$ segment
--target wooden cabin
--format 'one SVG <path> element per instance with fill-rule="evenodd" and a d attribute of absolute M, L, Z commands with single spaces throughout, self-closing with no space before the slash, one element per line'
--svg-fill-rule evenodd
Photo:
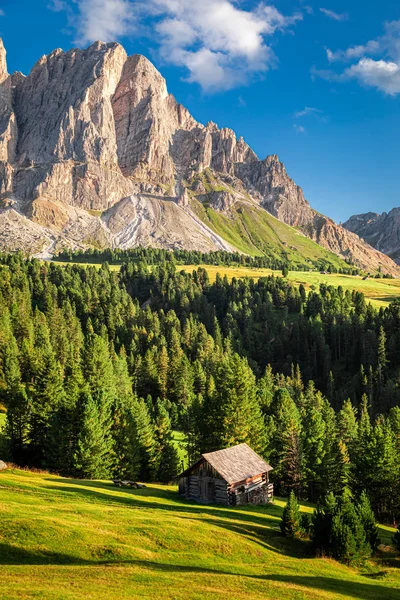
<path fill-rule="evenodd" d="M 273 500 L 273 485 L 269 481 L 269 473 L 273 468 L 259 456 L 247 445 L 243 443 L 232 447 L 209 453 L 202 454 L 201 458 L 179 475 L 179 494 L 189 499 L 193 499 L 201 503 L 213 503 L 234 506 L 246 504 L 264 504 Z"/>

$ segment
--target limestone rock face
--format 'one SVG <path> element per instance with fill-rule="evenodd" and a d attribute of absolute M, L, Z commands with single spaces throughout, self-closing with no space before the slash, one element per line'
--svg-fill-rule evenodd
<path fill-rule="evenodd" d="M 396 267 L 390 260 L 332 221 L 317 214 L 304 197 L 302 190 L 289 177 L 282 162 L 274 155 L 260 161 L 245 141 L 228 128 L 219 129 L 215 123 L 200 124 L 168 92 L 165 80 L 150 61 L 138 54 L 128 57 L 122 46 L 116 43 L 95 42 L 86 50 L 73 49 L 67 52 L 58 49 L 40 59 L 26 77 L 19 73 L 8 75 L 5 49 L 0 39 L 0 208 L 0 247 L 39 252 L 44 258 L 62 246 L 81 249 L 88 245 L 129 247 L 139 244 L 167 247 L 182 247 L 201 250 L 235 249 L 202 222 L 200 202 L 235 219 L 233 206 L 241 202 L 266 210 L 282 221 L 301 230 L 322 245 L 366 268 L 382 263 L 387 271 Z"/>
<path fill-rule="evenodd" d="M 277 218 L 290 225 L 295 227 L 307 225 L 313 221 L 314 212 L 304 197 L 302 189 L 289 177 L 283 164 L 276 155 L 270 155 L 265 160 L 247 164 L 237 164 L 235 173 L 246 183 L 246 187 L 258 198 L 262 206 Z"/>
<path fill-rule="evenodd" d="M 356 234 L 362 238 L 369 244 L 378 250 L 388 255 L 400 265 L 400 208 L 394 208 L 389 212 L 380 214 L 371 212 L 353 216 L 342 225 L 348 230 Z"/>

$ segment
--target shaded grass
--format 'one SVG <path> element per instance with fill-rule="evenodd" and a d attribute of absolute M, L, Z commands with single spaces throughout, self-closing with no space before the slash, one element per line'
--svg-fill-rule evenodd
<path fill-rule="evenodd" d="M 0 598 L 168 598 L 301 599 L 386 598 L 390 600 L 400 598 L 400 572 L 398 559 L 389 566 L 372 562 L 362 573 L 330 560 L 311 558 L 307 542 L 287 540 L 279 534 L 279 523 L 284 502 L 277 499 L 274 505 L 233 509 L 216 506 L 202 506 L 180 498 L 174 487 L 150 485 L 140 490 L 117 488 L 106 482 L 65 479 L 50 475 L 18 471 L 0 472 Z M 312 507 L 304 503 L 302 511 L 311 511 Z"/>

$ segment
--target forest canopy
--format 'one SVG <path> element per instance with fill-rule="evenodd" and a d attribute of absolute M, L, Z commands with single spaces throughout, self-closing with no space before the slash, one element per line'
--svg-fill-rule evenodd
<path fill-rule="evenodd" d="M 318 501 L 330 492 L 340 495 L 345 488 L 358 496 L 365 489 L 376 515 L 391 520 L 400 516 L 400 396 L 398 367 L 400 355 L 400 302 L 378 311 L 368 304 L 362 294 L 325 285 L 310 293 L 280 277 L 232 280 L 218 276 L 212 284 L 204 267 L 187 274 L 168 255 L 147 249 L 141 256 L 124 262 L 119 273 L 111 270 L 106 262 L 98 268 L 72 264 L 65 266 L 26 259 L 20 255 L 0 255 L 0 400 L 7 408 L 6 436 L 9 455 L 16 464 L 35 466 L 78 477 L 127 477 L 150 481 L 169 481 L 181 467 L 171 437 L 172 427 L 186 432 L 190 461 L 202 453 L 245 441 L 271 463 L 276 493 L 287 495 L 293 490 L 298 497 Z"/>

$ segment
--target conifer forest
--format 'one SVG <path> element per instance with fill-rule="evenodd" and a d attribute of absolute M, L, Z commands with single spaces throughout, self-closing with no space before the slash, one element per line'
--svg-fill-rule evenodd
<path fill-rule="evenodd" d="M 397 381 L 400 352 L 400 302 L 378 311 L 367 304 L 362 294 L 323 285 L 307 294 L 280 277 L 232 280 L 220 277 L 211 285 L 206 270 L 199 268 L 190 274 L 181 271 L 172 253 L 157 261 L 150 250 L 142 258 L 125 262 L 118 273 L 104 263 L 100 268 L 70 264 L 62 266 L 16 255 L 1 255 L 0 273 L 0 390 L 2 403 L 7 407 L 6 436 L 7 452 L 13 463 L 52 470 L 61 474 L 90 478 L 131 477 L 146 481 L 168 482 L 182 469 L 171 436 L 172 428 L 185 432 L 190 462 L 201 453 L 245 442 L 275 467 L 272 476 L 276 493 L 319 502 L 330 493 L 339 496 L 346 489 L 356 497 L 365 491 L 376 516 L 391 523 L 400 516 L 400 389 Z"/>

